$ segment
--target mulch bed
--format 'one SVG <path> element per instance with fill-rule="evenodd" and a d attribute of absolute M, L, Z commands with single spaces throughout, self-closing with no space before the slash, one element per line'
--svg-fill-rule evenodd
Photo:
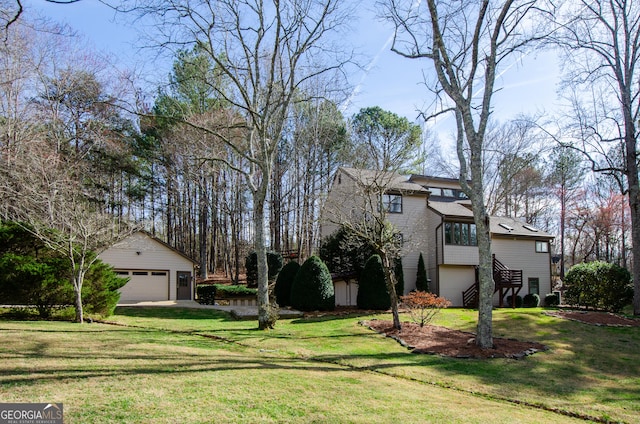
<path fill-rule="evenodd" d="M 635 327 L 640 326 L 640 319 L 634 319 L 607 312 L 591 311 L 563 310 L 559 310 L 555 311 L 545 311 L 546 314 L 554 317 L 566 319 L 599 326 L 612 326 Z"/>
<path fill-rule="evenodd" d="M 406 347 L 413 353 L 438 355 L 457 358 L 505 358 L 520 359 L 537 352 L 547 350 L 546 346 L 536 342 L 521 341 L 513 339 L 494 338 L 494 347 L 490 349 L 482 349 L 475 344 L 475 334 L 438 326 L 428 325 L 421 327 L 417 324 L 409 322 L 402 323 L 402 331 L 394 329 L 391 321 L 378 320 L 362 321 L 362 324 L 377 332 L 393 338 Z"/>

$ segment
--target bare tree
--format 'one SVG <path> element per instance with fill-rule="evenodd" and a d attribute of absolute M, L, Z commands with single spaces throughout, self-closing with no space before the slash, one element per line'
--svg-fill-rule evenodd
<path fill-rule="evenodd" d="M 542 2 L 533 0 L 510 0 L 499 2 L 487 0 L 472 2 L 426 0 L 418 3 L 406 0 L 389 0 L 380 2 L 384 10 L 384 16 L 396 26 L 391 50 L 404 57 L 414 59 L 428 59 L 433 65 L 437 80 L 428 83 L 438 99 L 444 100 L 434 113 L 424 113 L 428 118 L 449 112 L 454 114 L 457 129 L 456 145 L 460 168 L 460 182 L 464 191 L 472 201 L 474 218 L 478 232 L 478 243 L 480 254 L 479 274 L 480 278 L 479 311 L 476 342 L 482 348 L 493 347 L 492 324 L 492 300 L 494 292 L 492 273 L 489 219 L 484 200 L 483 153 L 487 126 L 492 109 L 491 105 L 498 68 L 510 57 L 540 37 L 532 32 L 541 28 L 533 21 L 540 10 Z"/>
<path fill-rule="evenodd" d="M 133 10 L 155 20 L 155 38 L 161 46 L 168 48 L 182 48 L 197 45 L 202 49 L 229 82 L 228 88 L 212 87 L 229 106 L 227 126 L 239 128 L 245 132 L 245 143 L 240 146 L 226 136 L 226 129 L 201 126 L 196 122 L 189 122 L 193 126 L 216 136 L 247 163 L 247 169 L 240 169 L 229 163 L 237 171 L 242 172 L 252 195 L 255 247 L 258 254 L 258 282 L 259 328 L 264 329 L 274 326 L 276 314 L 269 302 L 265 230 L 266 206 L 274 172 L 275 158 L 292 103 L 302 100 L 296 97 L 304 83 L 322 75 L 332 74 L 339 81 L 345 61 L 340 58 L 339 49 L 330 42 L 349 15 L 343 11 L 343 3 L 337 0 L 309 1 L 305 0 L 264 2 L 260 0 L 178 1 L 155 2 L 141 0 L 131 9 L 123 2 L 123 9 Z"/>
<path fill-rule="evenodd" d="M 566 79 L 573 95 L 572 101 L 576 118 L 574 126 L 575 147 L 587 155 L 594 171 L 617 177 L 622 194 L 627 192 L 631 215 L 633 255 L 632 264 L 634 286 L 633 315 L 640 315 L 640 245 L 640 184 L 638 174 L 637 142 L 640 113 L 640 88 L 638 84 L 640 65 L 640 4 L 632 0 L 581 0 L 574 2 L 566 2 L 561 21 L 566 23 L 561 25 L 556 40 L 566 54 L 567 71 Z"/>

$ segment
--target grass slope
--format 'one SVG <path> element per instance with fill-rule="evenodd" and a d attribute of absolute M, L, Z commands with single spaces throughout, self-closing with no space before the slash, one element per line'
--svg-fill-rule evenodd
<path fill-rule="evenodd" d="M 605 419 L 640 423 L 640 330 L 636 328 L 613 328 L 595 327 L 542 315 L 541 310 L 500 310 L 495 313 L 495 335 L 537 340 L 551 347 L 549 352 L 539 353 L 524 360 L 462 360 L 410 354 L 401 346 L 358 325 L 359 317 L 283 320 L 270 332 L 256 331 L 254 322 L 234 321 L 217 311 L 153 308 L 120 308 L 111 320 L 122 325 L 0 321 L 0 402 L 64 402 L 66 423 L 140 422 L 282 422 L 286 423 L 333 422 L 373 423 L 400 422 L 578 422 L 569 417 L 501 400 L 508 399 Z M 473 331 L 475 312 L 453 309 L 442 312 L 438 324 Z"/>

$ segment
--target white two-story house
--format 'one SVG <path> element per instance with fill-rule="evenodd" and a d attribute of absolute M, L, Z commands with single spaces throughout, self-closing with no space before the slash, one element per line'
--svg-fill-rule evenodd
<path fill-rule="evenodd" d="M 405 282 L 405 293 L 415 289 L 418 257 L 422 253 L 430 280 L 431 291 L 450 300 L 454 306 L 472 306 L 476 299 L 477 274 L 476 270 L 479 260 L 476 232 L 470 202 L 462 191 L 458 180 L 417 175 L 408 176 L 347 168 L 342 168 L 337 171 L 323 211 L 322 237 L 327 236 L 337 230 L 339 221 L 335 216 L 341 216 L 345 219 L 356 210 L 368 193 L 382 193 L 374 196 L 382 196 L 381 202 L 386 208 L 388 221 L 395 226 L 402 239 L 402 257 Z M 496 305 L 505 305 L 507 296 L 535 293 L 542 297 L 551 292 L 551 268 L 550 245 L 554 236 L 515 219 L 502 217 L 490 217 L 490 229 L 494 262 L 494 279 L 496 286 L 494 301 Z M 357 285 L 351 285 L 346 297 L 339 295 L 346 289 L 336 285 L 337 304 L 355 304 Z"/>

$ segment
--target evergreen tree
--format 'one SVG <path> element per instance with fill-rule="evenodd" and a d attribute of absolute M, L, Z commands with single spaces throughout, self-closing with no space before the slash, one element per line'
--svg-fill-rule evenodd
<path fill-rule="evenodd" d="M 381 259 L 379 255 L 372 255 L 366 263 L 363 271 L 359 280 L 359 286 L 357 298 L 357 306 L 362 309 L 385 310 L 389 309 L 391 305 L 390 297 L 386 285 L 384 272 Z"/>
<path fill-rule="evenodd" d="M 291 261 L 284 266 L 278 275 L 275 285 L 274 292 L 277 304 L 281 307 L 291 306 L 291 293 L 293 282 L 297 274 L 301 267 L 297 262 Z"/>
<path fill-rule="evenodd" d="M 426 269 L 422 253 L 420 253 L 418 264 L 417 274 L 416 279 L 416 290 L 426 292 L 430 292 L 429 281 L 427 277 Z"/>

